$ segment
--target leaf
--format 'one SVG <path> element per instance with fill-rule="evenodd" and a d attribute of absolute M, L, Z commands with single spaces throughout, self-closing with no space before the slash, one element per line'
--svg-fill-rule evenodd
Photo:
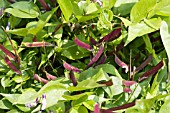
<path fill-rule="evenodd" d="M 97 8 L 95 3 L 91 3 L 87 6 L 87 10 L 86 14 L 89 14 L 94 12 L 98 10 L 98 8 Z"/>
<path fill-rule="evenodd" d="M 15 94 L 17 93 L 13 94 L 8 94 L 0 93 L 0 95 L 4 96 L 4 98 L 5 98 L 10 102 L 13 104 L 15 104 L 16 103 L 18 99 L 21 94 Z"/>
<path fill-rule="evenodd" d="M 26 36 L 28 32 L 29 31 L 25 28 L 20 28 L 18 29 L 8 30 L 7 32 L 15 35 L 22 36 Z"/>
<path fill-rule="evenodd" d="M 65 85 L 60 83 L 58 82 L 60 81 L 51 81 L 49 82 L 45 85 L 38 91 L 37 95 L 34 96 L 36 100 L 37 97 L 41 97 L 44 93 L 46 96 L 46 108 L 48 108 L 53 106 L 57 104 L 59 100 L 64 100 L 64 98 L 62 98 L 62 95 L 67 91 L 68 91 Z"/>
<path fill-rule="evenodd" d="M 89 96 L 95 92 L 86 92 L 84 93 L 73 95 L 63 95 L 62 97 L 68 100 L 75 100 L 80 99 L 78 98 L 85 96 L 83 95 L 88 95 Z"/>
<path fill-rule="evenodd" d="M 6 99 L 2 99 L 1 101 L 0 99 L 0 109 L 13 109 L 14 108 L 12 104 L 13 103 L 11 103 L 7 100 Z"/>
<path fill-rule="evenodd" d="M 170 44 L 169 46 L 170 42 L 170 17 L 169 19 L 162 21 L 160 29 L 160 33 L 162 41 L 166 51 L 168 58 L 169 60 L 170 58 L 170 54 L 169 49 L 170 51 Z M 170 71 L 170 62 L 168 62 L 168 68 Z M 169 72 L 168 73 L 169 75 Z"/>
<path fill-rule="evenodd" d="M 28 34 L 32 34 L 35 35 L 40 31 L 42 30 L 45 25 L 50 19 L 54 13 L 55 13 L 58 8 L 58 7 L 54 8 L 53 7 L 52 11 L 49 11 L 41 15 L 37 24 L 33 23 L 35 24 L 31 26 L 31 24 L 29 27 L 29 22 L 26 27 L 28 30 Z"/>
<path fill-rule="evenodd" d="M 5 12 L 7 12 L 11 14 L 16 17 L 23 18 L 35 18 L 39 16 L 39 10 L 37 6 L 32 2 L 22 1 L 18 2 L 17 2 L 11 5 L 11 7 L 12 7 L 14 8 L 9 8 L 5 9 Z"/>
<path fill-rule="evenodd" d="M 149 12 L 151 10 L 155 7 L 157 0 L 148 0 L 150 1 L 146 0 L 141 0 L 135 4 L 132 9 L 130 15 L 130 20 L 135 23 L 139 22 L 143 19 L 147 17 L 147 15 Z"/>
<path fill-rule="evenodd" d="M 170 99 L 166 100 L 166 101 L 161 107 L 159 111 L 159 113 L 165 113 L 169 112 L 169 109 L 168 109 L 170 106 Z"/>
<path fill-rule="evenodd" d="M 73 8 L 72 4 L 70 0 L 69 1 L 67 0 L 57 0 L 58 3 L 64 16 L 67 22 L 68 20 L 69 22 L 69 19 L 73 12 Z M 70 10 L 67 10 L 68 9 Z"/>
<path fill-rule="evenodd" d="M 125 15 L 129 14 L 132 8 L 135 4 L 136 2 L 137 4 L 138 0 L 116 0 L 116 3 L 114 5 L 114 12 L 116 12 L 116 14 L 119 14 L 124 16 Z"/>
<path fill-rule="evenodd" d="M 142 22 L 134 24 L 131 24 L 128 29 L 128 37 L 126 41 L 125 46 L 135 39 L 137 37 L 142 36 L 149 33 L 153 32 L 159 29 L 158 25 L 159 26 L 161 22 L 161 19 L 159 18 L 154 18 L 147 21 L 151 22 L 149 23 L 153 23 L 151 24 L 155 26 L 156 24 L 157 26 L 157 28 L 155 27 L 154 28 L 150 26 L 146 23 L 142 21 Z M 142 30 L 140 29 L 143 28 Z"/>
<path fill-rule="evenodd" d="M 103 1 L 103 5 L 102 5 L 105 9 L 105 7 L 110 9 L 111 8 L 115 5 L 116 0 L 103 0 L 102 3 Z"/>
<path fill-rule="evenodd" d="M 87 80 L 89 79 L 82 81 L 83 82 L 78 82 L 78 84 L 75 88 L 74 86 L 68 87 L 68 90 L 73 91 L 79 91 L 89 89 L 91 89 L 104 86 L 104 85 L 99 84 L 94 81 L 93 79 L 91 80 Z"/>
<path fill-rule="evenodd" d="M 122 78 L 118 71 L 113 65 L 109 64 L 104 64 L 94 67 L 97 69 L 103 68 L 101 69 L 105 71 L 104 72 L 114 75 L 120 78 L 121 79 Z"/>
<path fill-rule="evenodd" d="M 86 107 L 82 106 L 80 106 L 78 110 L 79 113 L 89 113 Z"/>

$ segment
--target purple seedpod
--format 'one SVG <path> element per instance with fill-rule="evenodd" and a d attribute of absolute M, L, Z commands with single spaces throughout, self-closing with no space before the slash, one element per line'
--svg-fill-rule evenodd
<path fill-rule="evenodd" d="M 161 61 L 154 67 L 148 71 L 143 74 L 138 80 L 140 81 L 138 82 L 141 82 L 145 80 L 157 72 L 164 64 L 163 60 Z"/>
<path fill-rule="evenodd" d="M 110 110 L 102 109 L 101 108 L 101 113 L 116 113 L 118 112 L 114 112 Z"/>
<path fill-rule="evenodd" d="M 106 54 L 105 56 L 104 54 L 100 59 L 96 65 L 104 64 L 107 58 Z"/>
<path fill-rule="evenodd" d="M 53 80 L 57 78 L 57 77 L 52 75 L 45 71 L 46 76 L 48 80 Z"/>
<path fill-rule="evenodd" d="M 77 38 L 74 39 L 75 44 L 81 47 L 90 51 L 92 51 L 93 50 L 90 45 L 83 42 Z"/>
<path fill-rule="evenodd" d="M 38 0 L 45 10 L 48 11 L 50 10 L 50 8 L 46 3 L 44 0 Z"/>
<path fill-rule="evenodd" d="M 37 42 L 37 38 L 35 36 L 32 41 L 35 42 Z"/>
<path fill-rule="evenodd" d="M 133 86 L 131 85 L 136 84 L 136 82 L 135 81 L 131 81 L 123 80 L 123 84 L 126 86 Z"/>
<path fill-rule="evenodd" d="M 123 89 L 123 92 L 128 93 L 132 93 L 132 90 L 130 88 L 126 87 Z"/>
<path fill-rule="evenodd" d="M 62 26 L 62 24 L 59 24 L 55 29 L 52 34 L 53 36 Z"/>
<path fill-rule="evenodd" d="M 110 81 L 103 82 L 99 82 L 99 84 L 105 84 L 107 86 L 112 86 L 113 84 L 112 79 L 108 80 Z"/>
<path fill-rule="evenodd" d="M 152 58 L 153 58 L 151 54 L 140 66 L 135 69 L 135 73 L 140 71 L 142 69 L 150 62 L 151 62 Z"/>
<path fill-rule="evenodd" d="M 115 40 L 117 38 L 119 38 L 117 37 L 121 34 L 121 30 L 123 29 L 119 28 L 112 31 L 112 32 L 105 36 L 101 39 L 100 38 L 99 43 L 103 42 L 107 42 L 108 41 L 109 42 Z"/>
<path fill-rule="evenodd" d="M 97 43 L 97 42 L 94 38 L 90 37 L 90 42 L 92 45 L 96 45 Z"/>
<path fill-rule="evenodd" d="M 64 68 L 71 71 L 80 73 L 81 72 L 80 69 L 77 68 L 71 65 L 66 62 L 63 63 Z"/>
<path fill-rule="evenodd" d="M 129 108 L 133 106 L 135 106 L 135 101 L 130 103 L 129 103 L 116 107 L 114 107 L 107 110 L 114 111 L 124 109 Z"/>
<path fill-rule="evenodd" d="M 2 45 L 0 43 L 0 49 L 8 56 L 13 60 L 15 60 L 16 59 L 14 55 L 12 54 L 14 53 L 12 53 Z"/>
<path fill-rule="evenodd" d="M 99 103 L 96 103 L 94 106 L 94 113 L 100 113 L 100 110 Z"/>
<path fill-rule="evenodd" d="M 9 67 L 17 74 L 22 74 L 21 71 L 16 68 L 17 67 L 13 65 L 11 61 L 10 61 L 8 57 L 5 57 L 4 60 Z"/>
<path fill-rule="evenodd" d="M 73 72 L 71 70 L 69 74 L 70 79 L 75 87 L 76 85 L 77 87 L 77 81 L 75 77 Z"/>
<path fill-rule="evenodd" d="M 30 42 L 32 43 L 28 42 L 22 42 L 22 45 L 26 47 L 40 47 L 51 46 L 55 46 L 53 44 L 46 42 Z"/>
<path fill-rule="evenodd" d="M 102 45 L 101 45 L 98 51 L 94 57 L 93 57 L 89 63 L 86 68 L 87 69 L 93 65 L 100 57 L 104 50 L 104 46 Z"/>
<path fill-rule="evenodd" d="M 38 74 L 34 74 L 34 79 L 40 82 L 43 82 L 44 84 L 48 83 L 48 80 L 47 80 L 43 78 L 38 76 Z"/>
<path fill-rule="evenodd" d="M 125 69 L 126 74 L 129 70 L 129 66 L 125 63 L 122 61 L 115 55 L 115 61 L 117 64 L 118 65 L 122 68 L 126 68 Z"/>

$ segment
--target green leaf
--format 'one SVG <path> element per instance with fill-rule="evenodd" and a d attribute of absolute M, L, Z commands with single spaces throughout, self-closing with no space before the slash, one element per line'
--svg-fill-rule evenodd
<path fill-rule="evenodd" d="M 114 75 L 121 79 L 122 78 L 118 71 L 113 65 L 109 64 L 101 64 L 101 65 L 94 67 L 97 69 L 103 68 L 101 69 L 105 71 L 104 72 Z"/>
<path fill-rule="evenodd" d="M 32 34 L 35 35 L 40 31 L 42 30 L 45 25 L 51 18 L 54 13 L 58 8 L 58 7 L 55 8 L 51 10 L 53 11 L 49 11 L 41 15 L 39 20 L 38 23 L 34 22 L 32 24 L 32 22 L 27 24 L 26 28 L 28 29 L 28 34 Z"/>
<path fill-rule="evenodd" d="M 16 103 L 17 104 L 25 104 L 23 105 L 33 102 L 35 102 L 35 98 L 34 97 L 37 93 L 34 89 L 30 88 L 28 89 L 21 94 L 18 99 Z"/>
<path fill-rule="evenodd" d="M 170 99 L 166 100 L 166 101 L 161 107 L 159 111 L 159 113 L 168 113 L 169 111 L 168 107 L 169 109 L 170 107 Z"/>
<path fill-rule="evenodd" d="M 143 22 L 143 21 L 139 23 L 133 24 L 130 25 L 128 29 L 128 37 L 125 44 L 126 45 L 136 38 L 137 37 L 142 36 L 149 33 L 153 32 L 159 29 L 159 26 L 161 22 L 161 19 L 159 18 L 155 18 L 147 20 L 147 23 Z M 141 29 L 142 28 L 144 29 Z"/>
<path fill-rule="evenodd" d="M 28 31 L 26 28 L 20 28 L 18 29 L 8 30 L 8 33 L 14 34 L 20 36 L 26 36 Z"/>
<path fill-rule="evenodd" d="M 98 10 L 98 8 L 97 8 L 95 3 L 91 3 L 87 6 L 87 10 L 86 14 L 89 14 L 94 12 Z"/>
<path fill-rule="evenodd" d="M 62 96 L 67 90 L 66 86 L 63 84 L 59 83 L 59 81 L 55 80 L 57 81 L 51 81 L 49 82 L 40 89 L 40 91 L 38 91 L 37 96 L 40 97 L 44 94 L 46 95 L 46 99 L 47 103 L 46 108 L 50 107 L 58 103 L 59 100 L 64 100 L 64 98 L 62 98 Z"/>
<path fill-rule="evenodd" d="M 7 12 L 11 14 L 16 17 L 23 18 L 35 18 L 39 16 L 39 10 L 37 6 L 32 2 L 22 1 L 18 2 L 17 2 L 11 5 L 11 7 L 12 7 L 14 8 L 9 8 L 5 9 L 5 12 Z"/>
<path fill-rule="evenodd" d="M 88 100 L 84 102 L 83 101 L 83 105 L 89 109 L 89 110 L 94 111 L 94 105 L 97 103 L 92 100 Z"/>
<path fill-rule="evenodd" d="M 170 58 L 170 54 L 169 49 L 170 51 L 170 44 L 169 46 L 170 42 L 170 17 L 169 19 L 162 21 L 160 29 L 160 33 L 162 41 L 166 51 L 168 58 L 169 60 Z M 170 71 L 170 62 L 168 62 L 168 68 Z M 169 72 L 168 73 L 169 75 Z"/>
<path fill-rule="evenodd" d="M 18 99 L 21 94 L 8 94 L 0 93 L 0 95 L 4 96 L 4 98 L 5 98 L 10 102 L 14 104 L 16 103 Z"/>
<path fill-rule="evenodd" d="M 116 12 L 116 14 L 125 15 L 129 14 L 131 10 L 134 5 L 134 4 L 138 2 L 138 0 L 116 0 L 116 3 L 114 5 L 114 12 Z M 109 0 L 104 0 L 107 1 Z M 113 1 L 115 0 L 111 0 Z"/>
<path fill-rule="evenodd" d="M 85 93 L 74 95 L 63 95 L 62 97 L 68 100 L 76 100 L 85 95 L 88 95 L 89 96 L 95 92 L 85 92 Z"/>
<path fill-rule="evenodd" d="M 70 0 L 57 0 L 58 3 L 64 16 L 67 22 L 68 20 L 69 22 L 69 19 L 73 12 L 73 8 L 72 4 Z M 69 10 L 68 11 L 68 9 L 69 9 Z"/>
<path fill-rule="evenodd" d="M 82 106 L 80 106 L 78 110 L 79 113 L 89 113 L 86 107 Z"/>
<path fill-rule="evenodd" d="M 111 8 L 113 7 L 116 1 L 117 0 L 103 0 L 102 3 L 103 1 L 103 5 L 104 9 L 105 7 L 110 9 Z"/>
<path fill-rule="evenodd" d="M 73 91 L 79 91 L 89 89 L 91 89 L 104 86 L 104 85 L 99 84 L 97 83 L 92 79 L 93 80 L 88 79 L 86 80 L 85 80 L 81 82 L 80 81 L 76 87 L 72 86 L 68 87 L 68 90 Z"/>
<path fill-rule="evenodd" d="M 148 0 L 150 1 L 146 0 L 141 0 L 135 4 L 132 9 L 130 15 L 130 20 L 135 23 L 139 22 L 143 19 L 147 17 L 147 15 L 149 12 L 150 11 L 155 7 L 157 0 Z"/>
<path fill-rule="evenodd" d="M 82 51 L 80 51 L 77 45 L 75 45 L 73 41 L 68 41 L 68 43 L 64 45 L 63 46 L 62 54 L 60 55 L 67 57 L 67 58 L 72 60 L 84 58 L 83 57 L 89 56 L 90 52 L 86 50 Z"/>
<path fill-rule="evenodd" d="M 11 104 L 13 103 L 11 103 L 7 100 L 6 99 L 2 99 L 1 101 L 0 99 L 0 109 L 13 109 L 15 107 Z"/>

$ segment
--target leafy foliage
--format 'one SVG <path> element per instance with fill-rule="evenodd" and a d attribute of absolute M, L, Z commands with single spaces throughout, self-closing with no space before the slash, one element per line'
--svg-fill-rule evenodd
<path fill-rule="evenodd" d="M 0 112 L 5 113 L 20 113 L 24 112 L 29 113 L 39 112 L 48 113 L 120 113 L 136 113 L 167 112 L 170 105 L 169 101 L 170 93 L 170 61 L 169 63 L 170 55 L 169 51 L 170 35 L 170 2 L 166 0 L 82 0 L 0 0 L 0 80 L 1 84 L 0 91 Z"/>

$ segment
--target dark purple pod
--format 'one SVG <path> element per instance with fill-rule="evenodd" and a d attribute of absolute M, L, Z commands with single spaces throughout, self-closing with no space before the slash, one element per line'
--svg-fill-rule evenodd
<path fill-rule="evenodd" d="M 34 79 L 37 81 L 45 83 L 44 84 L 48 83 L 48 80 L 45 79 L 39 76 L 37 75 L 39 74 L 34 74 Z"/>
<path fill-rule="evenodd" d="M 107 110 L 114 111 L 124 109 L 129 108 L 133 106 L 135 106 L 135 101 L 130 103 L 129 103 L 116 107 L 114 107 Z"/>
<path fill-rule="evenodd" d="M 54 35 L 62 26 L 62 24 L 59 24 L 55 29 L 53 33 L 51 34 Z"/>
<path fill-rule="evenodd" d="M 105 56 L 104 54 L 97 63 L 96 65 L 104 64 L 107 58 L 106 54 Z"/>
<path fill-rule="evenodd" d="M 5 62 L 11 69 L 12 70 L 17 74 L 22 74 L 20 70 L 16 68 L 17 67 L 13 65 L 11 61 L 10 61 L 8 57 L 5 57 L 4 60 Z"/>
<path fill-rule="evenodd" d="M 63 63 L 64 68 L 71 71 L 80 73 L 81 71 L 81 70 L 71 65 L 66 62 Z"/>
<path fill-rule="evenodd" d="M 115 55 L 115 60 L 116 64 L 120 66 L 121 68 L 125 68 L 125 69 L 126 74 L 129 70 L 129 66 L 125 63 L 122 61 Z"/>
<path fill-rule="evenodd" d="M 101 84 L 105 84 L 107 86 L 112 86 L 113 84 L 112 79 L 108 80 L 110 81 L 100 82 L 98 83 Z"/>
<path fill-rule="evenodd" d="M 141 82 L 145 80 L 157 72 L 164 64 L 163 60 L 161 61 L 154 67 L 148 71 L 143 74 L 138 80 L 140 81 L 138 82 Z"/>
<path fill-rule="evenodd" d="M 97 43 L 97 42 L 94 38 L 90 37 L 90 42 L 92 45 L 96 45 Z"/>
<path fill-rule="evenodd" d="M 131 85 L 136 84 L 136 82 L 135 81 L 131 81 L 123 80 L 123 84 L 126 86 L 133 86 Z"/>
<path fill-rule="evenodd" d="M 101 113 L 116 113 L 118 112 L 109 111 L 111 110 L 101 109 Z"/>
<path fill-rule="evenodd" d="M 0 43 L 0 49 L 8 56 L 13 60 L 15 60 L 15 56 L 12 54 L 14 53 L 12 53 L 2 45 Z"/>
<path fill-rule="evenodd" d="M 105 46 L 101 45 L 98 51 L 94 57 L 93 57 L 89 63 L 86 68 L 88 68 L 92 66 L 99 58 L 103 52 L 104 51 L 104 47 Z"/>
<path fill-rule="evenodd" d="M 75 87 L 76 85 L 77 87 L 77 79 L 75 77 L 73 72 L 71 70 L 69 74 L 70 79 Z"/>
<path fill-rule="evenodd" d="M 123 29 L 119 28 L 112 31 L 112 32 L 105 36 L 101 39 L 100 38 L 99 43 L 103 42 L 107 42 L 108 41 L 109 42 L 115 40 L 117 38 L 119 38 L 117 37 L 121 34 L 121 30 Z"/>
<path fill-rule="evenodd" d="M 151 54 L 140 66 L 135 69 L 135 73 L 139 71 L 145 67 L 150 61 L 151 63 L 152 58 L 153 58 Z"/>
<path fill-rule="evenodd" d="M 77 38 L 74 39 L 75 44 L 81 47 L 90 51 L 92 51 L 93 50 L 90 45 L 83 42 Z"/>
<path fill-rule="evenodd" d="M 45 10 L 48 11 L 50 10 L 50 8 L 46 3 L 44 0 L 38 0 Z"/>

